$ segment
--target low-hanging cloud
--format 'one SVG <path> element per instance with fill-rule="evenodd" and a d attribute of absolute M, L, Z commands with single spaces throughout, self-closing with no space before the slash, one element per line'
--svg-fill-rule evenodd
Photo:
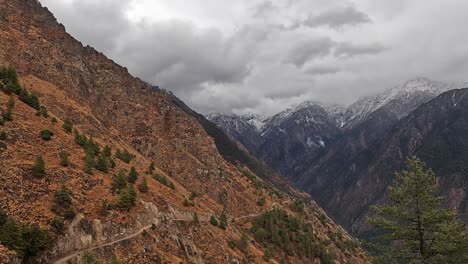
<path fill-rule="evenodd" d="M 327 26 L 334 29 L 341 28 L 345 26 L 355 26 L 361 24 L 370 23 L 371 21 L 370 17 L 366 14 L 356 9 L 355 5 L 349 5 L 347 6 L 339 7 L 331 9 L 319 14 L 310 15 L 307 19 L 302 22 L 302 25 L 305 26 L 315 28 L 313 27 Z"/>

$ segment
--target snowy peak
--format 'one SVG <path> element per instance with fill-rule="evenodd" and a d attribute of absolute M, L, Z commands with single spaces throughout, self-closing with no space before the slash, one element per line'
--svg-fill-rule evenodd
<path fill-rule="evenodd" d="M 445 92 L 450 90 L 464 87 L 467 84 L 459 83 L 445 83 L 431 80 L 427 78 L 420 77 L 406 81 L 400 85 L 393 87 L 375 95 L 363 97 L 358 100 L 349 107 L 344 115 L 343 123 L 345 128 L 351 128 L 362 122 L 373 113 L 379 109 L 383 109 L 393 114 L 398 118 L 403 118 L 422 104 L 432 99 Z"/>

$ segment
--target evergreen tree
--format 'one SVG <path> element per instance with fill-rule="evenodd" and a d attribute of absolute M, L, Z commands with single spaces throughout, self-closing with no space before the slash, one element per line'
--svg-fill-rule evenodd
<path fill-rule="evenodd" d="M 122 208 L 122 209 L 129 210 L 135 205 L 136 199 L 136 193 L 132 185 L 128 185 L 126 189 L 122 190 L 120 193 L 119 199 L 118 206 Z"/>
<path fill-rule="evenodd" d="M 108 158 L 103 154 L 101 154 L 98 158 L 98 159 L 96 163 L 96 169 L 102 172 L 107 173 L 109 172 L 109 165 Z"/>
<path fill-rule="evenodd" d="M 425 164 L 415 157 L 410 157 L 407 162 L 408 169 L 398 173 L 392 185 L 388 187 L 389 205 L 374 206 L 376 216 L 368 221 L 384 234 L 380 236 L 380 242 L 375 248 L 379 255 L 377 259 L 378 263 L 419 263 L 423 264 L 442 263 L 468 263 L 468 255 L 467 238 L 462 225 L 457 222 L 455 210 L 448 209 L 441 209 L 442 198 L 437 196 L 438 191 L 437 180 L 433 171 L 425 168 Z"/>
<path fill-rule="evenodd" d="M 85 155 L 83 159 L 84 163 L 84 170 L 87 174 L 91 174 L 93 173 L 93 169 L 95 166 L 95 162 L 93 153 L 89 152 L 91 151 L 86 150 L 85 153 Z"/>
<path fill-rule="evenodd" d="M 34 164 L 32 168 L 32 175 L 36 177 L 44 177 L 46 173 L 45 168 L 45 162 L 42 156 L 37 156 Z"/>
<path fill-rule="evenodd" d="M 143 193 L 146 193 L 148 191 L 148 187 L 147 182 L 145 177 L 144 176 L 141 182 L 138 186 L 139 191 Z"/>
<path fill-rule="evenodd" d="M 75 217 L 75 213 L 73 208 L 72 199 L 71 197 L 72 193 L 70 189 L 69 189 L 64 185 L 62 185 L 60 189 L 56 190 L 54 193 L 54 198 L 51 210 L 56 214 L 64 216 L 67 219 L 72 219 Z"/>
<path fill-rule="evenodd" d="M 111 185 L 112 187 L 112 192 L 114 193 L 118 193 L 127 186 L 127 182 L 124 171 L 123 173 L 123 170 L 120 170 L 118 174 L 114 177 Z"/>
<path fill-rule="evenodd" d="M 69 155 L 66 151 L 62 150 L 59 153 L 60 165 L 66 167 L 69 165 Z"/>
<path fill-rule="evenodd" d="M 210 222 L 213 226 L 218 226 L 219 222 L 218 221 L 214 215 L 211 215 Z"/>
<path fill-rule="evenodd" d="M 133 183 L 135 183 L 137 181 L 139 174 L 134 167 L 131 167 L 128 177 L 128 182 Z"/>
<path fill-rule="evenodd" d="M 154 162 L 151 162 L 150 167 L 149 165 L 149 170 L 148 171 L 150 175 L 153 174 L 154 170 L 155 170 L 155 166 Z"/>
<path fill-rule="evenodd" d="M 102 155 L 103 155 L 108 158 L 110 158 L 112 155 L 112 151 L 111 149 L 107 144 L 103 150 Z"/>
<path fill-rule="evenodd" d="M 70 119 L 66 118 L 64 121 L 62 128 L 63 128 L 65 132 L 70 134 L 71 133 L 73 129 L 73 125 Z"/>
<path fill-rule="evenodd" d="M 224 212 L 220 215 L 219 222 L 219 227 L 224 230 L 227 228 L 227 216 L 225 212 Z"/>
<path fill-rule="evenodd" d="M 248 240 L 247 236 L 243 231 L 240 237 L 239 244 L 239 249 L 244 253 L 246 253 L 247 252 Z"/>

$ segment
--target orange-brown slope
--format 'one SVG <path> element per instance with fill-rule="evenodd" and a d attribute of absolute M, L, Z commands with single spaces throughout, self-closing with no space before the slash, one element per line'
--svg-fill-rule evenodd
<path fill-rule="evenodd" d="M 84 47 L 69 35 L 50 13 L 35 0 L 0 0 L 0 64 L 15 67 L 21 76 L 22 86 L 38 95 L 42 105 L 46 106 L 59 123 L 53 124 L 50 119 L 35 116 L 35 111 L 18 100 L 13 112 L 13 121 L 5 123 L 7 150 L 1 153 L 2 166 L 0 171 L 3 182 L 1 208 L 21 221 L 37 223 L 47 228 L 54 215 L 50 210 L 53 193 L 62 183 L 73 190 L 73 202 L 79 215 L 69 225 L 66 235 L 59 234 L 53 251 L 47 253 L 42 260 L 49 260 L 110 241 L 114 235 L 118 238 L 130 236 L 153 222 L 158 224 L 156 230 L 144 229 L 146 235 L 137 236 L 117 246 L 113 253 L 136 263 L 152 263 L 156 257 L 162 262 L 173 263 L 177 261 L 204 261 L 208 263 L 222 263 L 243 258 L 243 254 L 227 245 L 228 239 L 238 239 L 244 227 L 244 222 L 230 224 L 226 232 L 205 222 L 210 214 L 220 215 L 225 209 L 229 219 L 258 214 L 274 206 L 288 208 L 287 199 L 267 195 L 271 190 L 260 191 L 238 169 L 223 159 L 212 140 L 196 119 L 172 103 L 168 94 L 154 89 L 129 74 L 126 70 L 90 47 Z M 174 191 L 147 177 L 149 188 L 148 194 L 138 193 L 139 201 L 136 207 L 129 212 L 114 209 L 107 218 L 96 214 L 103 199 L 113 202 L 118 198 L 110 193 L 110 181 L 120 168 L 128 170 L 133 165 L 142 175 L 152 161 L 157 164 L 157 172 L 177 183 Z M 128 165 L 119 161 L 110 174 L 96 173 L 89 175 L 83 172 L 83 151 L 74 141 L 73 136 L 60 129 L 64 118 L 70 118 L 80 131 L 91 136 L 102 145 L 111 145 L 113 150 L 127 148 L 138 157 Z M 309 216 L 323 239 L 330 241 L 329 233 L 342 231 L 329 221 L 321 225 L 316 211 Z M 36 155 L 44 155 L 47 167 L 47 176 L 42 180 L 30 176 L 30 168 Z M 70 159 L 77 167 L 65 168 L 58 165 L 58 150 L 63 147 L 71 154 Z M 338 259 L 361 259 L 357 254 L 338 249 L 332 244 L 329 250 L 335 251 Z M 41 129 L 51 129 L 55 135 L 51 141 L 44 142 L 37 136 Z M 199 194 L 194 207 L 183 206 L 183 201 L 193 190 Z M 261 263 L 261 246 L 252 242 L 250 252 Z M 200 214 L 202 228 L 192 224 L 190 210 Z M 0 94 L 0 106 L 5 107 L 8 97 L 4 94 Z M 95 249 L 98 254 L 107 255 L 111 252 L 104 247 Z M 260 198 L 265 197 L 265 206 L 255 205 Z M 73 240 L 67 244 L 65 238 Z"/>

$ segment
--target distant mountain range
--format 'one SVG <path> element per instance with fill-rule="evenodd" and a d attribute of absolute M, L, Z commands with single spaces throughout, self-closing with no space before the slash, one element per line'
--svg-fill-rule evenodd
<path fill-rule="evenodd" d="M 468 118 L 468 108 L 465 96 L 466 90 L 456 90 L 468 85 L 461 83 L 444 83 L 430 80 L 426 78 L 416 78 L 377 94 L 361 98 L 347 108 L 334 105 L 327 105 L 314 102 L 305 102 L 294 108 L 283 111 L 269 118 L 261 120 L 262 125 L 258 128 L 251 125 L 246 130 L 248 134 L 236 129 L 244 122 L 249 124 L 244 117 L 229 115 L 231 122 L 219 122 L 225 119 L 226 115 L 212 115 L 208 118 L 248 148 L 250 152 L 263 160 L 271 166 L 288 177 L 300 187 L 308 192 L 341 223 L 359 235 L 364 235 L 366 231 L 365 217 L 371 204 L 382 201 L 385 188 L 391 182 L 394 172 L 403 168 L 406 157 L 412 155 L 419 155 L 442 176 L 443 192 L 449 198 L 447 203 L 463 211 L 468 209 L 465 192 L 467 180 L 460 174 L 468 165 L 468 159 L 462 159 L 468 151 L 468 134 L 465 130 L 465 123 Z M 256 144 L 246 144 L 248 140 L 253 138 Z M 447 164 L 453 164 L 453 168 L 446 168 Z"/>

